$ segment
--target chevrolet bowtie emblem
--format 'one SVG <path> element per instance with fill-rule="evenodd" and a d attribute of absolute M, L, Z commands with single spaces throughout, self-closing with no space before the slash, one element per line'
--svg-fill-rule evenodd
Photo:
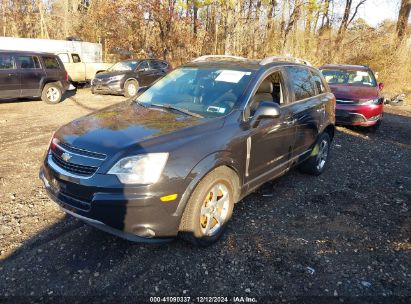
<path fill-rule="evenodd" d="M 64 152 L 61 156 L 61 157 L 64 161 L 69 162 L 69 161 L 71 158 L 71 157 L 68 153 Z"/>

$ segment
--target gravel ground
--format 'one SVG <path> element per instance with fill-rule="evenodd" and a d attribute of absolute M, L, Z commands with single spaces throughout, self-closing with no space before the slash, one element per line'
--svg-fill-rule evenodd
<path fill-rule="evenodd" d="M 411 186 L 411 106 L 387 107 L 384 122 L 376 134 L 359 129 L 339 127 L 332 148 L 332 159 L 325 173 L 319 177 L 311 177 L 294 170 L 273 182 L 264 185 L 237 205 L 226 233 L 218 243 L 208 248 L 195 248 L 180 240 L 158 245 L 132 243 L 112 236 L 88 226 L 62 213 L 53 202 L 48 199 L 37 176 L 41 158 L 53 131 L 61 125 L 79 116 L 120 101 L 123 97 L 91 95 L 85 88 L 58 105 L 52 106 L 33 100 L 0 102 L 0 302 L 75 302 L 99 302 L 104 299 L 114 303 L 123 298 L 136 303 L 150 302 L 150 296 L 182 296 L 181 300 L 198 303 L 216 300 L 232 302 L 237 300 L 265 302 L 356 303 L 411 303 L 410 216 Z M 172 303 L 172 298 L 158 298 Z M 224 298 L 200 298 L 212 296 Z"/>

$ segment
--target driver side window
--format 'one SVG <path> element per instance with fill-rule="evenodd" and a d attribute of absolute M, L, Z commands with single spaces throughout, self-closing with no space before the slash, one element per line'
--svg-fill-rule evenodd
<path fill-rule="evenodd" d="M 280 71 L 276 71 L 271 74 L 264 79 L 259 86 L 254 96 L 252 97 L 249 108 L 249 117 L 253 116 L 256 110 L 261 102 L 274 102 L 280 105 L 284 104 L 284 93 L 282 77 Z"/>

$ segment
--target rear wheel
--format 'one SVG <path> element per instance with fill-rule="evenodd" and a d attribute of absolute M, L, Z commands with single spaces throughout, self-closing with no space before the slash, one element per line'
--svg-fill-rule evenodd
<path fill-rule="evenodd" d="M 137 96 L 138 91 L 139 87 L 139 84 L 137 80 L 129 80 L 125 83 L 124 88 L 124 93 L 125 97 L 129 97 L 128 98 Z"/>
<path fill-rule="evenodd" d="M 206 246 L 210 245 L 219 239 L 223 233 L 227 223 L 231 217 L 234 205 L 238 198 L 239 185 L 237 175 L 231 169 L 224 167 L 220 167 L 207 174 L 203 179 L 196 187 L 191 196 L 184 211 L 180 225 L 180 235 L 186 240 L 198 246 Z"/>
<path fill-rule="evenodd" d="M 56 104 L 60 102 L 62 98 L 62 88 L 56 83 L 49 83 L 44 86 L 41 97 L 44 102 L 51 104 Z"/>
<path fill-rule="evenodd" d="M 327 133 L 322 133 L 318 138 L 316 143 L 312 151 L 311 156 L 300 165 L 300 170 L 303 172 L 314 175 L 320 175 L 324 171 L 329 159 L 330 149 L 331 142 L 330 137 Z"/>

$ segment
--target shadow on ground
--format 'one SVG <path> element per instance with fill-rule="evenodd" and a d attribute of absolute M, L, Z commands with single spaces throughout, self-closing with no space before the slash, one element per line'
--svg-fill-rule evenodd
<path fill-rule="evenodd" d="M 30 239 L 17 250 L 0 263 L 0 293 L 5 301 L 13 302 L 20 296 L 27 296 L 31 299 L 59 299 L 63 296 L 90 297 L 88 301 L 99 301 L 99 296 L 115 300 L 124 296 L 139 302 L 149 302 L 149 296 L 242 296 L 257 297 L 260 302 L 285 299 L 298 303 L 301 298 L 323 303 L 338 302 L 340 298 L 357 303 L 406 303 L 410 298 L 410 249 L 411 222 L 409 215 L 411 164 L 410 138 L 411 118 L 386 113 L 386 118 L 380 129 L 374 133 L 356 129 L 339 127 L 332 149 L 332 160 L 324 175 L 316 177 L 304 175 L 295 170 L 280 178 L 264 185 L 237 205 L 226 233 L 218 243 L 208 248 L 196 248 L 179 240 L 160 245 L 131 243 L 92 228 L 68 216 Z"/>

